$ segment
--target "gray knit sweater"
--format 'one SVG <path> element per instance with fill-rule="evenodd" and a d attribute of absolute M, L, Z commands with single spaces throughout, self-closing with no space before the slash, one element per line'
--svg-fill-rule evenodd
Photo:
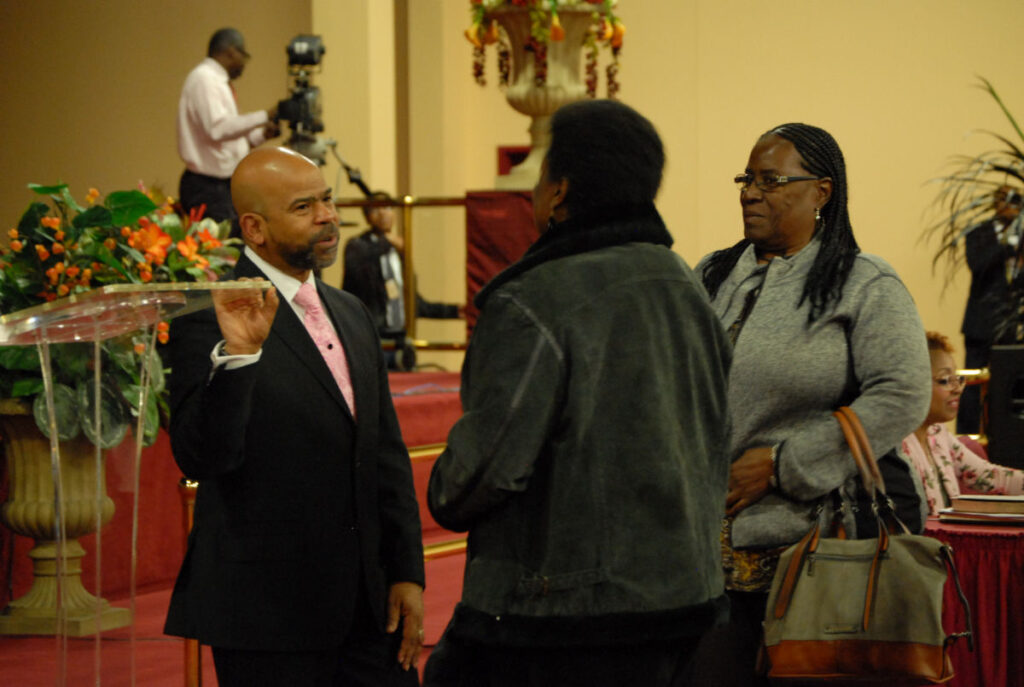
<path fill-rule="evenodd" d="M 735 344 L 728 396 L 732 427 L 730 446 L 733 461 L 751 446 L 781 445 L 777 467 L 780 488 L 738 514 L 733 527 L 733 544 L 738 547 L 768 547 L 796 542 L 809 528 L 813 511 L 823 496 L 843 484 L 851 489 L 856 469 L 832 412 L 841 405 L 850 405 L 859 416 L 877 457 L 891 449 L 923 421 L 930 402 L 930 364 L 923 329 L 912 298 L 894 270 L 883 259 L 862 253 L 856 259 L 838 304 L 808 326 L 809 301 L 797 306 L 809 270 L 821 246 L 817 238 L 790 259 L 776 258 L 766 265 L 757 265 L 753 245 L 747 248 L 711 303 L 726 328 L 739 316 L 747 293 L 759 283 L 766 269 L 762 291 Z M 705 257 L 695 270 L 700 274 L 709 257 Z"/>

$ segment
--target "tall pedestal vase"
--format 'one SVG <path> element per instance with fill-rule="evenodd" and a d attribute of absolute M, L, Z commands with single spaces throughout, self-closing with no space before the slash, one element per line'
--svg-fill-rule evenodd
<path fill-rule="evenodd" d="M 496 187 L 500 189 L 530 189 L 536 184 L 542 162 L 550 143 L 550 117 L 560 106 L 586 98 L 586 86 L 581 77 L 581 61 L 583 42 L 593 17 L 593 11 L 589 8 L 560 10 L 559 19 L 566 33 L 563 40 L 546 44 L 546 77 L 543 84 L 537 85 L 537 70 L 534 53 L 528 50 L 531 34 L 531 21 L 528 8 L 508 7 L 494 10 L 488 14 L 504 28 L 510 42 L 511 64 L 506 98 L 514 109 L 533 118 L 530 126 L 531 150 L 526 159 L 507 174 L 497 176 Z"/>
<path fill-rule="evenodd" d="M 77 539 L 96 530 L 97 502 L 96 449 L 83 437 L 61 443 L 60 460 L 66 535 L 64 543 L 64 564 L 58 593 L 58 542 L 55 534 L 56 516 L 49 441 L 38 429 L 27 405 L 5 400 L 0 405 L 0 425 L 9 479 L 9 497 L 0 509 L 0 520 L 15 533 L 36 540 L 28 555 L 33 561 L 33 585 L 26 594 L 14 600 L 0 614 L 0 634 L 59 634 L 63 615 L 66 636 L 81 636 L 127 625 L 132 621 L 129 609 L 115 607 L 85 590 L 81 577 L 81 562 L 86 552 Z M 113 517 L 114 503 L 106 494 L 105 485 L 100 492 L 101 522 L 105 525 Z"/>

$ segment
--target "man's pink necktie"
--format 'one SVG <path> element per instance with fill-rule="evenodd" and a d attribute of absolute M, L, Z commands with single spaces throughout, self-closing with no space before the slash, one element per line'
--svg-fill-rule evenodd
<path fill-rule="evenodd" d="M 332 324 L 323 309 L 315 288 L 311 282 L 305 282 L 301 285 L 293 301 L 305 310 L 304 324 L 332 373 L 344 398 L 355 418 L 356 412 L 353 389 L 347 361 L 340 339 Z"/>

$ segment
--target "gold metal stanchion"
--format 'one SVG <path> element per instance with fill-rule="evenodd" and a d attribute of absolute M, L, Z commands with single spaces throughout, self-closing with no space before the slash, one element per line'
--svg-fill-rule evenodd
<path fill-rule="evenodd" d="M 184 659 L 185 687 L 201 687 L 202 683 L 201 648 L 199 640 L 186 638 L 184 645 Z M 194 508 L 198 482 L 182 478 L 179 482 L 178 486 L 183 508 L 183 522 L 187 548 L 187 540 L 194 521 Z"/>

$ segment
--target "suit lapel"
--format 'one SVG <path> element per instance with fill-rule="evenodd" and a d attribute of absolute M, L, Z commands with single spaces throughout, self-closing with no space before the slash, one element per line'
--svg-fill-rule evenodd
<path fill-rule="evenodd" d="M 279 338 L 294 355 L 310 372 L 317 381 L 343 409 L 351 420 L 352 415 L 326 362 L 305 327 L 289 303 L 281 302 L 275 316 L 270 335 Z M 238 262 L 235 269 L 236 276 L 257 277 L 267 278 L 265 274 L 250 260 L 243 253 Z M 345 346 L 344 337 L 341 338 Z"/>

